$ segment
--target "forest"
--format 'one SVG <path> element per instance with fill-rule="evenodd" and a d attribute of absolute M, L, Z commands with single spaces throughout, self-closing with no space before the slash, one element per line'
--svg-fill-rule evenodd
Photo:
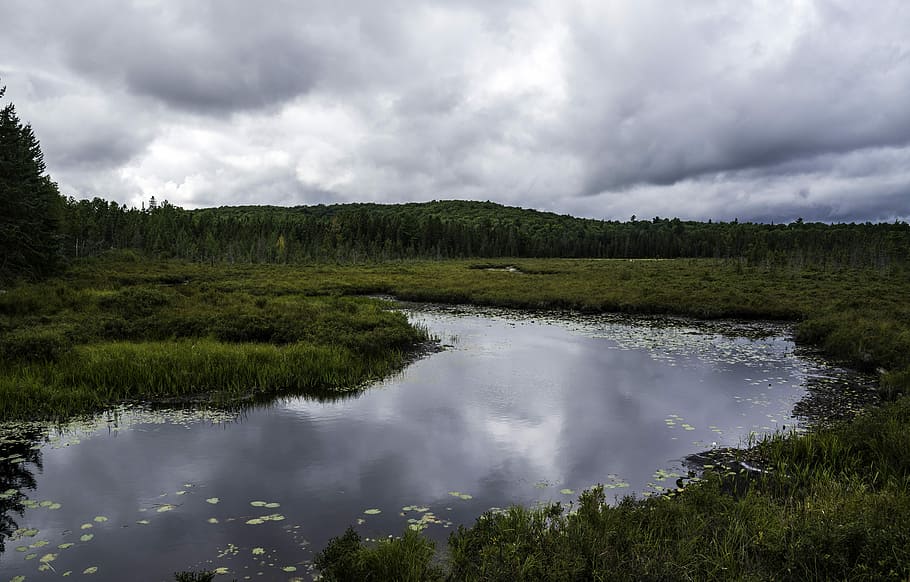
<path fill-rule="evenodd" d="M 319 261 L 353 262 L 419 258 L 424 259 L 487 257 L 635 258 L 740 258 L 755 263 L 878 268 L 910 259 L 910 226 L 903 222 L 875 224 L 842 224 L 804 223 L 800 218 L 789 224 L 684 221 L 657 217 L 647 220 L 614 221 L 583 219 L 486 202 L 452 200 L 402 204 L 348 204 L 287 207 L 247 206 L 187 210 L 153 199 L 143 209 L 129 208 L 102 199 L 65 201 L 59 235 L 65 258 L 90 256 L 114 249 L 132 249 L 156 258 L 176 258 L 199 262 L 276 263 Z"/>

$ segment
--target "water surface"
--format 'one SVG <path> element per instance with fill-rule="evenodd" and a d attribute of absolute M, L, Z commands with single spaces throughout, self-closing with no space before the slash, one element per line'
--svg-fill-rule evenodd
<path fill-rule="evenodd" d="M 399 534 L 410 524 L 424 524 L 426 535 L 442 543 L 457 524 L 469 524 L 486 509 L 556 500 L 571 502 L 582 489 L 603 482 L 612 496 L 652 494 L 674 486 L 686 455 L 713 447 L 740 444 L 750 435 L 798 425 L 792 411 L 812 382 L 846 383 L 850 374 L 795 353 L 788 327 L 780 325 L 636 320 L 610 316 L 528 315 L 513 311 L 410 306 L 409 316 L 439 338 L 447 349 L 416 361 L 399 374 L 355 396 L 328 403 L 294 397 L 232 415 L 198 411 L 127 409 L 63 428 L 17 427 L 0 444 L 0 511 L 4 511 L 5 548 L 0 557 L 0 581 L 22 576 L 34 581 L 64 574 L 100 580 L 165 580 L 177 569 L 222 568 L 238 579 L 309 579 L 311 554 L 352 523 L 365 538 Z"/>

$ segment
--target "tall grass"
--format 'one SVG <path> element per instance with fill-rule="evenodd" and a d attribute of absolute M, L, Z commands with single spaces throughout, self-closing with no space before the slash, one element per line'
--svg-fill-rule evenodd
<path fill-rule="evenodd" d="M 427 338 L 426 331 L 409 325 L 405 316 L 372 299 L 303 293 L 300 285 L 271 289 L 265 274 L 246 273 L 245 285 L 238 285 L 230 270 L 212 271 L 205 278 L 193 273 L 155 274 L 156 264 L 134 277 L 130 275 L 131 263 L 122 263 L 99 274 L 87 268 L 98 261 L 76 268 L 61 279 L 18 287 L 0 295 L 0 419 L 48 417 L 59 418 L 100 409 L 120 401 L 200 398 L 227 403 L 280 394 L 325 394 L 353 390 L 400 367 L 410 351 Z"/>

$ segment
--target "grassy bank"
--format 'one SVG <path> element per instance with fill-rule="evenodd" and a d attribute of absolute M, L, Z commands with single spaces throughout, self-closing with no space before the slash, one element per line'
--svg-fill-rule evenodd
<path fill-rule="evenodd" d="M 117 402 L 203 398 L 223 405 L 283 393 L 324 395 L 350 390 L 401 367 L 410 350 L 426 339 L 424 331 L 411 327 L 404 316 L 371 299 L 336 296 L 314 296 L 286 287 L 275 293 L 260 287 L 251 292 L 218 283 L 226 274 L 213 271 L 205 279 L 129 277 L 118 274 L 129 270 L 108 261 L 82 266 L 61 279 L 10 289 L 0 295 L 0 403 L 1 419 L 64 418 L 74 414 L 96 411 Z"/>

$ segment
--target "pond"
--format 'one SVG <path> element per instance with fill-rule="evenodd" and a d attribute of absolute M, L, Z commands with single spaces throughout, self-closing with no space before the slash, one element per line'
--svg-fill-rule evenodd
<path fill-rule="evenodd" d="M 330 402 L 291 397 L 233 414 L 196 410 L 123 409 L 63 427 L 8 425 L 0 441 L 1 580 L 38 580 L 66 574 L 98 580 L 167 580 L 175 570 L 221 568 L 227 579 L 310 579 L 312 555 L 352 523 L 365 538 L 398 535 L 409 525 L 419 526 L 442 547 L 449 532 L 491 508 L 558 500 L 569 504 L 585 488 L 603 482 L 609 498 L 660 493 L 684 474 L 684 457 L 709 448 L 742 445 L 751 434 L 801 426 L 793 409 L 811 393 L 857 383 L 854 375 L 795 350 L 789 327 L 782 324 L 640 319 L 403 304 L 413 322 L 426 326 L 446 349 L 416 360 L 399 374 L 353 396 Z"/>

